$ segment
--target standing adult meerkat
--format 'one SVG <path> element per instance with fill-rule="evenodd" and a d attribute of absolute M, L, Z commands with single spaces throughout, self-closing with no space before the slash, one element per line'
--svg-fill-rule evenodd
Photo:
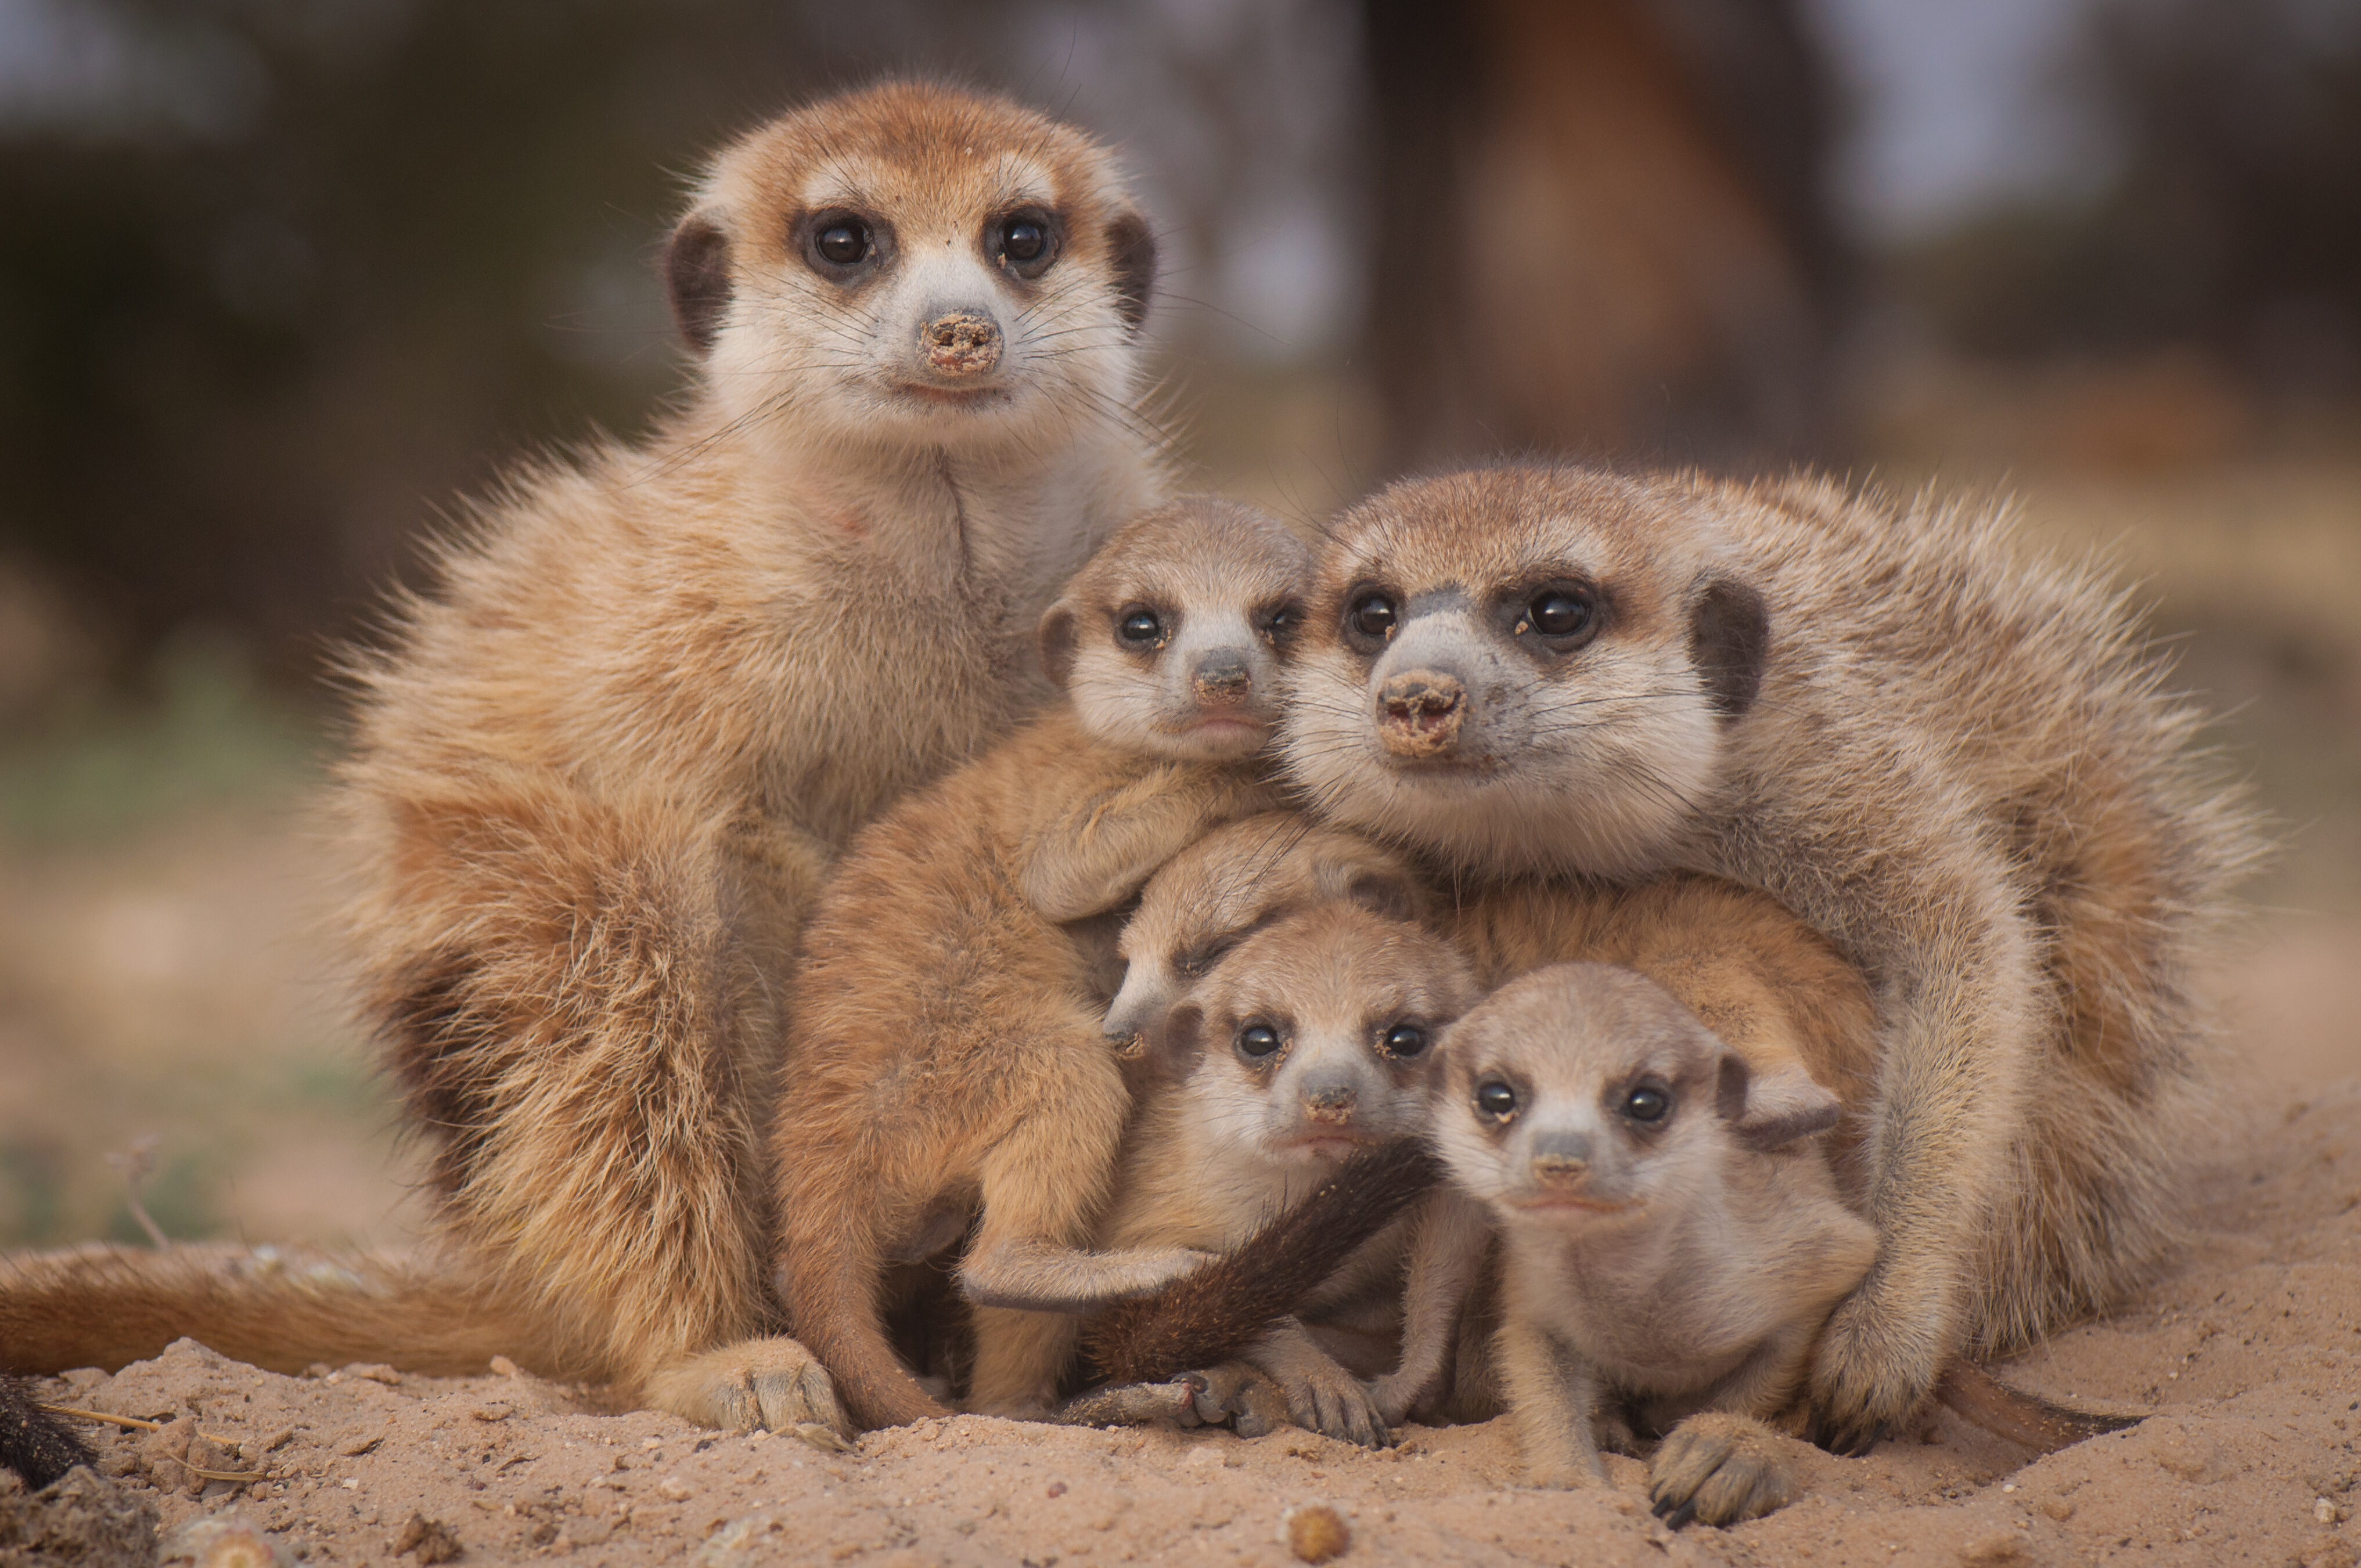
<path fill-rule="evenodd" d="M 1759 1075 L 1664 990 L 1629 970 L 1576 962 L 1537 970 L 1488 996 L 1450 1030 L 1441 1048 L 1431 1135 L 1457 1189 L 1486 1206 L 1501 1239 L 1502 1323 L 1496 1341 L 1500 1381 L 1534 1481 L 1551 1486 L 1602 1485 L 1596 1430 L 1628 1412 L 1638 1428 L 1665 1437 L 1652 1464 L 1652 1491 L 1659 1514 L 1723 1525 L 1773 1510 L 1793 1497 L 1792 1473 L 1766 1420 L 1789 1412 L 1821 1322 L 1870 1269 L 1878 1246 L 1872 1227 L 1840 1202 L 1828 1164 L 1806 1141 L 1837 1124 L 1839 1102 L 1795 1063 Z"/>
<path fill-rule="evenodd" d="M 1035 622 L 1092 545 L 1164 491 L 1157 439 L 1137 409 L 1154 245 L 1109 153 L 1080 132 L 1000 98 L 905 82 L 827 98 L 744 135 L 711 162 L 671 241 L 664 269 L 678 324 L 702 357 L 686 403 L 648 439 L 525 472 L 440 557 L 440 585 L 403 606 L 387 646 L 357 665 L 358 705 L 339 799 L 363 884 L 353 916 L 367 1013 L 431 1162 L 443 1230 L 556 1375 L 601 1380 L 703 1421 L 785 1423 L 840 1419 L 807 1354 L 783 1338 L 765 1286 L 770 1192 L 762 1145 L 796 936 L 832 858 L 872 814 L 1008 729 L 1047 694 L 1029 656 Z"/>
<path fill-rule="evenodd" d="M 1287 752 L 1290 772 L 1327 817 L 1417 849 L 1461 878 L 1543 871 L 1631 881 L 1685 867 L 1768 891 L 1866 970 L 1875 992 L 1880 1046 L 1863 1128 L 1864 1204 L 1882 1238 L 1876 1267 L 1828 1321 L 1812 1374 L 1818 1437 L 1855 1452 L 1922 1400 L 1954 1354 L 2013 1348 L 2113 1297 L 2168 1245 L 2175 1116 L 2201 1079 L 2203 1032 L 2189 981 L 2256 841 L 2247 814 L 2211 782 L 2193 742 L 2198 717 L 2166 696 L 2121 599 L 2091 574 L 2028 559 L 2014 549 L 2003 514 L 1856 495 L 1809 478 L 1746 487 L 1694 477 L 1626 478 L 1569 467 L 1507 466 L 1400 484 L 1349 510 L 1332 526 L 1295 674 Z"/>
<path fill-rule="evenodd" d="M 1076 1325 L 1061 1313 L 1005 1310 L 1004 1298 L 1092 1302 L 1150 1289 L 1202 1260 L 1176 1246 L 1094 1255 L 1087 1249 L 1132 1104 L 1116 1051 L 1104 1036 L 1089 945 L 1061 926 L 1122 904 L 1161 862 L 1216 823 L 1268 807 L 1274 795 L 1252 762 L 1277 727 L 1280 665 L 1309 580 L 1309 550 L 1278 521 L 1235 504 L 1192 497 L 1131 521 L 1079 573 L 1041 623 L 1043 658 L 1071 700 L 951 775 L 907 797 L 857 837 L 810 921 L 795 988 L 791 1053 L 774 1129 L 781 1292 L 794 1333 L 826 1365 L 856 1421 L 874 1427 L 949 1413 L 897 1363 L 880 1318 L 880 1279 L 888 1262 L 925 1258 L 969 1235 L 960 1279 L 977 1310 L 969 1408 L 999 1415 L 1045 1415 L 1053 1408 Z"/>

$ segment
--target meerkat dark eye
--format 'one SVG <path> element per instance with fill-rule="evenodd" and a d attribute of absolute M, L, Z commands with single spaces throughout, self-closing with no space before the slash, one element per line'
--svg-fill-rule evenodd
<path fill-rule="evenodd" d="M 1424 1050 L 1428 1042 L 1426 1032 L 1414 1025 L 1400 1024 L 1386 1031 L 1382 1037 L 1381 1046 L 1386 1054 L 1398 1059 L 1406 1059 L 1416 1057 Z"/>
<path fill-rule="evenodd" d="M 1292 636 L 1301 624 L 1301 613 L 1300 607 L 1288 603 L 1273 609 L 1263 618 L 1262 630 L 1267 638 L 1275 643 L 1283 642 Z"/>
<path fill-rule="evenodd" d="M 1391 597 L 1373 591 L 1356 598 L 1346 610 L 1345 622 L 1349 633 L 1356 640 L 1366 644 L 1382 643 L 1391 636 L 1398 625 L 1398 608 Z"/>
<path fill-rule="evenodd" d="M 1138 648 L 1154 647 L 1163 640 L 1164 629 L 1160 619 L 1154 610 L 1145 606 L 1135 605 L 1121 610 L 1115 630 L 1119 640 L 1128 646 Z"/>
<path fill-rule="evenodd" d="M 1013 272 L 1027 279 L 1038 276 L 1055 259 L 1056 236 L 1047 216 L 1037 213 L 1019 213 L 1002 221 L 996 238 L 997 258 Z"/>
<path fill-rule="evenodd" d="M 819 259 L 832 267 L 847 268 L 858 265 L 873 254 L 873 236 L 868 225 L 856 219 L 846 217 L 829 220 L 814 230 L 811 243 L 813 251 Z"/>
<path fill-rule="evenodd" d="M 1518 1108 L 1518 1100 L 1514 1090 L 1503 1081 L 1491 1080 L 1477 1086 L 1475 1092 L 1475 1102 L 1478 1112 L 1495 1121 L 1504 1123 L 1512 1118 Z"/>
<path fill-rule="evenodd" d="M 1669 1113 L 1672 1104 L 1670 1097 L 1664 1091 L 1651 1085 L 1642 1085 L 1631 1090 L 1626 1097 L 1622 1107 L 1624 1114 L 1632 1120 L 1646 1124 L 1661 1123 Z"/>
<path fill-rule="evenodd" d="M 1268 1057 L 1279 1049 L 1281 1041 L 1276 1031 L 1266 1025 L 1251 1025 L 1239 1031 L 1235 1042 L 1237 1052 L 1250 1059 L 1258 1059 Z"/>
<path fill-rule="evenodd" d="M 1585 641 L 1597 629 L 1598 617 L 1595 596 L 1578 586 L 1554 585 L 1535 592 L 1519 612 L 1515 629 L 1519 634 L 1531 633 L 1563 647 Z"/>

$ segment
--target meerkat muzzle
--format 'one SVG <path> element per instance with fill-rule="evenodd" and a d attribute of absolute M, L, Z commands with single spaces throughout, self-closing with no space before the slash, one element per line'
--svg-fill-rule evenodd
<path fill-rule="evenodd" d="M 928 365 L 939 374 L 955 377 L 981 375 L 993 369 L 1001 358 L 1003 336 L 995 322 L 972 312 L 954 312 L 937 317 L 921 328 L 920 337 Z"/>
<path fill-rule="evenodd" d="M 1244 705 L 1251 696 L 1252 684 L 1250 669 L 1244 660 L 1234 658 L 1221 659 L 1210 658 L 1198 666 L 1192 676 L 1192 688 L 1196 700 L 1204 707 L 1235 707 Z"/>
<path fill-rule="evenodd" d="M 1439 671 L 1417 670 L 1396 674 L 1386 681 L 1378 696 L 1382 714 L 1379 729 L 1381 741 L 1389 751 L 1407 759 L 1444 756 L 1455 750 L 1467 704 L 1466 689 L 1457 677 Z"/>

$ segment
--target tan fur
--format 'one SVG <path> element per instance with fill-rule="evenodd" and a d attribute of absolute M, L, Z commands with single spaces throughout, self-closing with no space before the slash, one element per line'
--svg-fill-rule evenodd
<path fill-rule="evenodd" d="M 1172 1013 L 1157 1048 L 1177 1080 L 1151 1096 L 1125 1153 L 1115 1201 L 1100 1230 L 1101 1245 L 1115 1248 L 1162 1246 L 1228 1252 L 1326 1179 L 1353 1153 L 1420 1132 L 1425 1118 L 1426 1042 L 1475 998 L 1473 981 L 1455 952 L 1431 934 L 1345 900 L 1299 911 L 1247 937 Z M 1386 1431 L 1367 1389 L 1312 1340 L 1301 1321 L 1281 1318 L 1246 1359 L 1279 1382 L 1297 1423 L 1350 1441 L 1381 1444 Z M 1361 1297 L 1395 1295 L 1412 1221 L 1406 1215 L 1368 1241 L 1310 1301 L 1307 1316 L 1351 1307 Z M 1268 1028 L 1277 1047 L 1257 1057 L 1239 1043 L 1249 1027 Z M 1389 1045 L 1403 1028 L 1417 1032 L 1411 1049 Z"/>
<path fill-rule="evenodd" d="M 1519 877 L 1462 889 L 1431 885 L 1402 855 L 1294 812 L 1276 812 L 1220 827 L 1170 861 L 1148 883 L 1118 941 L 1123 984 L 1109 1012 L 1109 1034 L 1119 1038 L 1148 1028 L 1248 934 L 1313 904 L 1347 897 L 1382 913 L 1423 919 L 1459 947 L 1486 991 L 1549 963 L 1583 960 L 1631 967 L 1665 988 L 1760 1072 L 1797 1062 L 1858 1113 L 1872 1102 L 1877 1051 L 1874 1005 L 1861 970 L 1765 894 L 1711 877 L 1675 873 L 1632 888 L 1584 881 Z M 1860 1121 L 1850 1117 L 1830 1141 L 1842 1171 L 1860 1137 Z"/>
<path fill-rule="evenodd" d="M 445 1228 L 571 1376 L 614 1380 L 629 1398 L 679 1358 L 778 1326 L 763 1281 L 768 1193 L 761 1146 L 796 938 L 833 856 L 883 804 L 980 749 L 1043 697 L 1027 647 L 1039 611 L 1093 542 L 1161 492 L 1156 442 L 1136 411 L 1145 233 L 1107 154 L 1076 132 L 1002 100 L 920 84 L 889 84 L 817 103 L 744 136 L 714 160 L 675 240 L 670 270 L 683 323 L 710 347 L 685 405 L 642 444 L 607 444 L 522 474 L 440 558 L 440 586 L 403 608 L 386 650 L 365 662 L 341 806 L 363 883 L 352 914 L 366 1005 L 417 1132 L 432 1145 Z M 826 276 L 808 249 L 817 215 L 860 214 L 892 251 L 857 279 Z M 1062 247 L 1038 279 L 1019 279 L 994 252 L 1004 214 L 1050 214 Z M 927 335 L 955 316 L 971 334 L 954 355 Z M 998 322 L 997 356 L 970 353 L 980 317 Z"/>
<path fill-rule="evenodd" d="M 495 1354 L 544 1373 L 558 1363 L 554 1347 L 531 1339 L 528 1320 L 511 1304 L 488 1296 L 474 1271 L 454 1271 L 435 1259 L 218 1246 L 197 1244 L 159 1251 L 97 1245 L 9 1257 L 0 1280 L 0 1365 L 13 1370 L 93 1366 L 111 1371 L 159 1354 L 177 1339 L 190 1337 L 231 1358 L 280 1372 L 300 1372 L 315 1363 L 393 1360 L 408 1369 L 442 1376 L 479 1375 Z"/>
<path fill-rule="evenodd" d="M 1716 1442 L 1680 1428 L 1699 1410 L 1762 1420 L 1786 1410 L 1802 1384 L 1813 1338 L 1830 1310 L 1870 1269 L 1877 1246 L 1872 1228 L 1840 1202 L 1825 1159 L 1803 1141 L 1836 1124 L 1838 1101 L 1794 1063 L 1759 1076 L 1662 988 L 1630 971 L 1589 963 L 1541 968 L 1495 992 L 1445 1035 L 1434 1102 L 1433 1138 L 1457 1188 L 1487 1205 L 1502 1241 L 1503 1321 L 1496 1343 L 1501 1378 L 1533 1478 L 1542 1485 L 1585 1486 L 1604 1481 L 1593 1431 L 1613 1399 L 1630 1400 L 1646 1427 L 1672 1432 L 1656 1462 L 1653 1489 L 1660 1511 L 1726 1524 L 1780 1505 L 1790 1493 L 1775 1442 Z"/>
<path fill-rule="evenodd" d="M 981 1209 L 961 1276 L 979 1310 L 970 1407 L 999 1414 L 1047 1414 L 1072 1345 L 1073 1319 L 993 1304 L 1049 1279 L 1071 1303 L 1148 1290 L 1199 1260 L 1171 1247 L 1082 1259 L 1131 1105 L 1116 1050 L 1103 1036 L 1086 948 L 1059 925 L 1123 903 L 1163 860 L 1218 822 L 1268 806 L 1271 795 L 1246 762 L 1276 724 L 1279 661 L 1309 565 L 1307 551 L 1276 521 L 1224 502 L 1180 501 L 1126 527 L 1075 579 L 1044 620 L 1044 641 L 1073 699 L 953 775 L 907 798 L 859 836 L 808 927 L 795 1002 L 794 1047 L 775 1126 L 781 1285 L 794 1331 L 828 1365 L 858 1421 L 881 1426 L 947 1412 L 895 1361 L 877 1317 L 881 1268 L 892 1257 L 920 1257 L 957 1241 Z M 1137 648 L 1122 641 L 1120 623 L 1145 609 L 1156 617 L 1161 636 Z"/>
<path fill-rule="evenodd" d="M 1814 1387 L 1824 1437 L 1857 1448 L 1922 1399 L 1953 1354 L 2010 1348 L 2115 1297 L 2170 1241 L 2176 1118 L 2195 1102 L 2204 1031 L 2187 981 L 2255 845 L 2248 816 L 2208 781 L 2191 712 L 2167 698 L 2121 601 L 2092 575 L 2026 557 L 1999 513 L 1853 494 L 1811 480 L 1747 487 L 1688 478 L 1630 480 L 1571 468 L 1507 467 L 1402 484 L 1346 513 L 1332 529 L 1290 707 L 1290 768 L 1326 817 L 1415 848 L 1478 880 L 1540 870 L 1633 878 L 1685 867 L 1768 891 L 1871 977 L 1880 1038 L 1862 1130 L 1863 1199 L 1883 1241 L 1876 1271 L 1830 1321 Z"/>

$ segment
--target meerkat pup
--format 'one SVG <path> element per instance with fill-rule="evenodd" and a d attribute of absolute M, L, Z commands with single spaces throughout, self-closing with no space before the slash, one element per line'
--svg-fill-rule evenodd
<path fill-rule="evenodd" d="M 794 1003 L 793 1046 L 775 1124 L 780 1289 L 794 1332 L 829 1369 L 856 1420 L 874 1427 L 948 1413 L 895 1359 L 880 1319 L 880 1277 L 889 1261 L 923 1259 L 970 1234 L 960 1282 L 977 1310 L 968 1407 L 989 1414 L 1047 1415 L 1071 1353 L 1075 1322 L 1062 1313 L 1005 1310 L 1006 1300 L 1073 1305 L 1147 1291 L 1202 1260 L 1178 1245 L 1087 1252 L 1131 1105 L 1119 1053 L 1104 1037 L 1085 945 L 1061 925 L 1121 903 L 1167 858 L 1217 822 L 1268 807 L 1273 796 L 1251 762 L 1277 725 L 1279 669 L 1309 570 L 1309 549 L 1275 520 L 1232 503 L 1191 498 L 1128 523 L 1077 576 L 1041 624 L 1043 656 L 1070 700 L 965 768 L 907 798 L 858 836 L 809 925 Z"/>
<path fill-rule="evenodd" d="M 1098 1234 L 1103 1247 L 1227 1253 L 1312 1191 L 1352 1157 L 1423 1131 L 1430 1042 L 1477 994 L 1466 964 L 1449 945 L 1418 927 L 1344 900 L 1301 910 L 1251 934 L 1168 1014 L 1153 1049 L 1170 1083 L 1151 1093 L 1125 1150 L 1114 1201 Z M 1387 1431 L 1366 1387 L 1315 1343 L 1298 1316 L 1278 1320 L 1242 1358 L 1277 1382 L 1297 1423 L 1345 1441 L 1382 1446 Z M 1407 1218 L 1383 1228 L 1304 1302 L 1304 1317 L 1344 1306 L 1373 1292 L 1396 1293 L 1411 1228 Z"/>
<path fill-rule="evenodd" d="M 1416 850 L 1461 881 L 1537 872 L 1634 881 L 1685 868 L 1766 891 L 1866 972 L 1875 997 L 1878 1046 L 1861 1121 L 1862 1202 L 1882 1240 L 1874 1270 L 1830 1318 L 1811 1375 L 1817 1436 L 1838 1452 L 1860 1452 L 1922 1400 L 1953 1355 L 2007 1350 L 2111 1298 L 2169 1241 L 2175 1117 L 2195 1098 L 2204 1031 L 2188 982 L 2255 841 L 2243 807 L 2213 786 L 2191 740 L 2198 719 L 2166 696 L 2119 598 L 2092 576 L 2018 554 L 1999 514 L 1853 495 L 1815 480 L 1744 487 L 1690 477 L 1631 479 L 1568 467 L 1506 466 L 1396 485 L 1333 523 L 1293 681 L 1286 749 L 1289 771 L 1326 818 Z"/>
<path fill-rule="evenodd" d="M 1495 1349 L 1510 1413 L 1536 1484 L 1576 1487 L 1604 1481 L 1595 1429 L 1624 1401 L 1644 1431 L 1668 1434 L 1652 1464 L 1652 1494 L 1660 1515 L 1724 1525 L 1778 1508 L 1794 1495 L 1781 1439 L 1763 1423 L 1793 1405 L 1821 1323 L 1871 1268 L 1878 1246 L 1872 1227 L 1840 1202 L 1826 1162 L 1807 1141 L 1837 1124 L 1839 1102 L 1795 1064 L 1759 1076 L 1664 990 L 1629 970 L 1582 962 L 1541 968 L 1493 993 L 1450 1029 L 1442 1048 L 1431 1135 L 1456 1187 L 1488 1208 L 1502 1242 L 1502 1321 Z"/>
<path fill-rule="evenodd" d="M 1118 1046 L 1153 1039 L 1170 1008 L 1247 937 L 1279 919 L 1320 904 L 1346 900 L 1401 919 L 1421 920 L 1428 910 L 1428 894 L 1406 858 L 1356 834 L 1325 828 L 1301 812 L 1283 810 L 1259 814 L 1215 828 L 1169 860 L 1147 883 L 1116 937 L 1120 982 L 1105 1014 L 1105 1033 Z"/>

